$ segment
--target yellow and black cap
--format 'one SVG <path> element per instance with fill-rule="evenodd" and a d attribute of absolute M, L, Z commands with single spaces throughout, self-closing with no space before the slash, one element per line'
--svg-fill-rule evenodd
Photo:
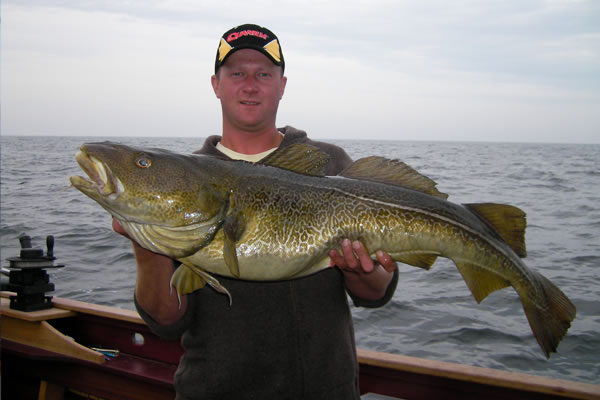
<path fill-rule="evenodd" d="M 253 24 L 245 24 L 233 28 L 224 33 L 220 41 L 216 57 L 215 68 L 215 74 L 224 63 L 228 57 L 236 51 L 241 49 L 248 48 L 258 50 L 268 57 L 274 64 L 282 67 L 282 73 L 285 66 L 284 60 L 279 41 L 275 34 L 266 28 Z"/>

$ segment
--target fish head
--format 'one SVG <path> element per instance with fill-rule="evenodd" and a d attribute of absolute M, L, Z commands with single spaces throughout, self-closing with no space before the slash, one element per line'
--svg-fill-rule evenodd
<path fill-rule="evenodd" d="M 119 220 L 144 224 L 151 224 L 165 226 L 186 226 L 196 224 L 213 219 L 223 208 L 223 203 L 226 199 L 208 168 L 198 161 L 209 157 L 179 154 L 159 149 L 141 149 L 111 142 L 83 144 L 76 156 L 78 164 L 88 177 L 72 176 L 70 180 L 73 186 L 97 202 Z"/>

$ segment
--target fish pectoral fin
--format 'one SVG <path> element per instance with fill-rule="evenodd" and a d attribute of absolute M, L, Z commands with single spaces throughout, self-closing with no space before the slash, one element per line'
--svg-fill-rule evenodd
<path fill-rule="evenodd" d="M 519 257 L 523 258 L 527 256 L 525 241 L 526 217 L 526 213 L 517 207 L 510 205 L 491 203 L 475 203 L 471 204 L 464 204 L 465 207 L 489 224 L 513 250 Z"/>
<path fill-rule="evenodd" d="M 538 273 L 532 271 L 534 277 L 542 293 L 542 304 L 537 304 L 533 299 L 526 297 L 528 293 L 519 293 L 524 310 L 531 328 L 537 341 L 547 358 L 549 358 L 551 352 L 556 352 L 558 345 L 566 333 L 576 315 L 576 308 L 563 292 L 550 281 L 546 278 Z"/>
<path fill-rule="evenodd" d="M 311 145 L 301 143 L 297 143 L 279 149 L 261 160 L 260 163 L 266 165 L 281 168 L 305 175 L 316 176 L 325 176 L 327 167 L 329 160 L 329 155 L 318 148 Z"/>
<path fill-rule="evenodd" d="M 237 256 L 236 244 L 226 235 L 225 236 L 223 251 L 223 254 L 225 262 L 229 269 L 233 277 L 238 278 L 240 277 L 239 265 L 238 261 Z"/>
<path fill-rule="evenodd" d="M 436 182 L 426 176 L 421 174 L 408 165 L 398 160 L 393 160 L 377 156 L 369 156 L 358 160 L 344 170 L 339 175 L 344 177 L 370 181 L 404 187 L 444 199 L 448 199 L 448 195 L 439 191 L 436 187 Z"/>
<path fill-rule="evenodd" d="M 178 296 L 190 294 L 196 290 L 204 288 L 207 284 L 218 292 L 228 296 L 230 306 L 232 303 L 232 297 L 228 290 L 215 278 L 206 272 L 192 265 L 184 263 L 178 267 L 172 276 L 170 284 L 176 289 Z"/>
<path fill-rule="evenodd" d="M 390 254 L 393 259 L 398 262 L 425 269 L 425 270 L 429 270 L 436 260 L 438 255 L 427 253 L 416 253 L 412 254 L 404 253 L 399 254 Z"/>
<path fill-rule="evenodd" d="M 510 286 L 510 282 L 505 279 L 487 271 L 476 265 L 465 262 L 455 262 L 457 267 L 476 301 L 479 303 L 485 299 L 489 294 L 497 290 Z"/>
<path fill-rule="evenodd" d="M 239 265 L 237 255 L 237 242 L 245 230 L 245 224 L 242 215 L 235 210 L 232 215 L 228 215 L 225 219 L 223 226 L 224 238 L 224 243 L 223 252 L 224 260 L 230 271 L 233 277 L 239 278 L 240 276 Z"/>

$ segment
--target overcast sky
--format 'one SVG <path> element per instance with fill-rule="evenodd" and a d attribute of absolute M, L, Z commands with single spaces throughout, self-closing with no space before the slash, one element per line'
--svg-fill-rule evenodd
<path fill-rule="evenodd" d="M 278 34 L 286 62 L 287 88 L 278 113 L 278 126 L 290 125 L 307 130 L 311 137 L 325 139 L 453 140 L 586 143 L 600 143 L 600 1 L 594 0 L 371 0 L 299 1 L 101 0 L 61 0 L 51 1 L 3 0 L 1 6 L 1 135 L 154 136 L 204 136 L 221 133 L 220 106 L 209 84 L 220 34 L 236 25 L 249 22 L 266 26 Z"/>

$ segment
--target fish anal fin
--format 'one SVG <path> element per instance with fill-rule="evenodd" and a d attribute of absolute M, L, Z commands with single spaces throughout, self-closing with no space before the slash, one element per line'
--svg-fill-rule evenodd
<path fill-rule="evenodd" d="M 228 290 L 215 278 L 208 273 L 192 265 L 184 263 L 177 268 L 171 278 L 171 286 L 176 289 L 178 296 L 190 294 L 196 290 L 204 288 L 207 284 L 219 293 L 227 295 L 229 299 L 229 304 L 232 305 L 232 297 Z"/>
<path fill-rule="evenodd" d="M 297 143 L 279 149 L 261 160 L 260 163 L 266 165 L 280 168 L 307 175 L 316 176 L 325 176 L 327 167 L 329 160 L 329 155 L 318 148 L 311 145 L 301 143 Z"/>
<path fill-rule="evenodd" d="M 426 193 L 443 199 L 447 199 L 448 195 L 437 190 L 435 181 L 421 174 L 403 162 L 397 160 L 393 160 L 377 156 L 371 156 L 357 160 L 338 175 L 349 178 L 364 180 L 404 187 Z"/>
<path fill-rule="evenodd" d="M 524 258 L 527 254 L 525 242 L 526 218 L 526 213 L 517 207 L 510 205 L 491 203 L 474 203 L 472 204 L 464 204 L 464 206 L 477 215 L 491 226 L 513 250 L 519 257 Z"/>
<path fill-rule="evenodd" d="M 510 286 L 510 282 L 503 278 L 497 275 L 487 271 L 475 265 L 464 262 L 455 262 L 457 267 L 473 296 L 478 303 L 482 301 L 491 293 L 497 290 Z"/>
<path fill-rule="evenodd" d="M 546 278 L 538 273 L 533 272 L 539 287 L 542 292 L 542 297 L 545 303 L 541 307 L 520 293 L 524 310 L 531 328 L 537 341 L 547 358 L 549 358 L 551 352 L 556 352 L 558 346 L 560 342 L 565 335 L 576 315 L 576 308 L 561 290 Z"/>
<path fill-rule="evenodd" d="M 391 254 L 391 256 L 395 261 L 403 263 L 409 265 L 429 270 L 436 260 L 438 256 L 434 254 L 416 253 L 402 253 L 400 254 Z"/>
<path fill-rule="evenodd" d="M 238 278 L 240 277 L 239 265 L 237 255 L 237 242 L 245 230 L 245 225 L 244 220 L 240 213 L 236 210 L 232 210 L 232 213 L 226 217 L 223 225 L 224 239 L 223 255 L 225 262 L 229 269 L 233 277 Z"/>

